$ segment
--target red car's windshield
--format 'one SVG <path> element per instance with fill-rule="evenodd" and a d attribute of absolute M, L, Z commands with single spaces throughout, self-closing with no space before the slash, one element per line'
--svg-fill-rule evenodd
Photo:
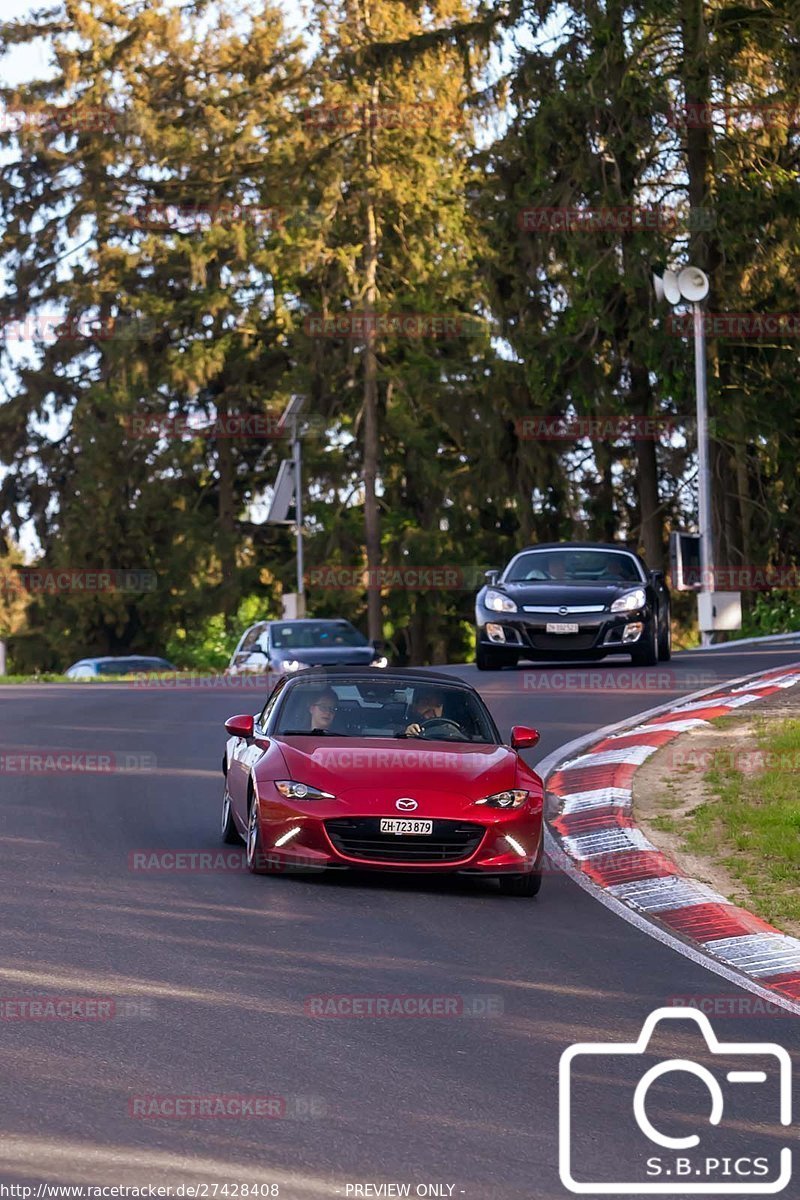
<path fill-rule="evenodd" d="M 362 738 L 421 736 L 431 740 L 496 744 L 500 740 L 481 701 L 466 688 L 448 685 L 348 679 L 328 682 L 296 680 L 284 690 L 271 733 L 287 736 L 313 733 Z"/>

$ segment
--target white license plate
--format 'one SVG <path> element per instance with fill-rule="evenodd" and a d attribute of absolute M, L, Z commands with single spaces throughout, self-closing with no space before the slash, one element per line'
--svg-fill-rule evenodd
<path fill-rule="evenodd" d="M 579 624 L 570 622 L 548 622 L 546 625 L 546 632 L 557 634 L 575 634 L 579 632 Z"/>
<path fill-rule="evenodd" d="M 380 821 L 380 832 L 401 835 L 430 835 L 433 830 L 433 821 L 431 820 L 387 818 Z"/>

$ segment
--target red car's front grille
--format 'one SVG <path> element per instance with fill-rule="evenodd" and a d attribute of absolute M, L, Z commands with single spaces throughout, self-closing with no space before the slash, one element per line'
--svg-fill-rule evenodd
<path fill-rule="evenodd" d="M 485 831 L 480 824 L 434 819 L 431 835 L 401 835 L 380 833 L 380 818 L 343 818 L 325 821 L 325 829 L 335 849 L 350 858 L 383 862 L 426 865 L 457 861 L 468 858 L 478 848 Z"/>

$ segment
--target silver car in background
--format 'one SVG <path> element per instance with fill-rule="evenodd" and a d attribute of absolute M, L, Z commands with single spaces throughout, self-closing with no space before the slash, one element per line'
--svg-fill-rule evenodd
<path fill-rule="evenodd" d="M 298 619 L 262 621 L 251 626 L 242 634 L 225 674 L 232 676 L 248 674 L 271 674 L 278 676 L 314 666 L 343 665 L 385 667 L 389 664 L 379 644 L 370 642 L 346 619 Z"/>

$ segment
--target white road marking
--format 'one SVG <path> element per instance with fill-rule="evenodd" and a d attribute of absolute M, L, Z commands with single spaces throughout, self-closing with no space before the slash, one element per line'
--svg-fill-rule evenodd
<path fill-rule="evenodd" d="M 607 807 L 620 807 L 629 808 L 632 803 L 632 794 L 631 789 L 615 787 L 608 787 L 581 792 L 571 793 L 565 801 L 561 811 L 563 815 Z"/>
<path fill-rule="evenodd" d="M 658 849 L 649 842 L 641 830 L 633 828 L 612 828 L 607 830 L 564 838 L 563 843 L 574 857 L 582 861 L 596 856 L 635 851 L 645 851 L 654 852 Z"/>
<path fill-rule="evenodd" d="M 611 886 L 607 889 L 619 899 L 627 902 L 646 912 L 666 911 L 710 903 L 730 904 L 730 901 L 706 885 L 694 880 L 673 875 L 662 877 L 658 877 Z"/>
<path fill-rule="evenodd" d="M 800 940 L 778 933 L 765 932 L 704 942 L 705 948 L 742 970 L 759 977 L 800 971 Z"/>

